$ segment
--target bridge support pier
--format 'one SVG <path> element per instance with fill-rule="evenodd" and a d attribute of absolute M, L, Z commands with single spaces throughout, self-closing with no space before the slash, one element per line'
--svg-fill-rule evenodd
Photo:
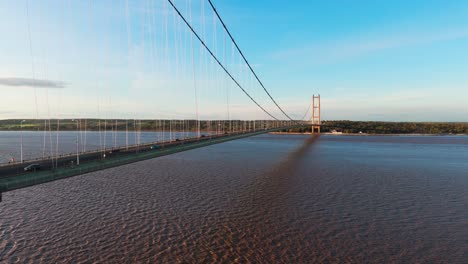
<path fill-rule="evenodd" d="M 317 96 L 313 95 L 312 98 L 312 114 L 311 119 L 312 129 L 311 134 L 313 135 L 322 133 L 320 128 L 321 128 L 320 105 L 320 95 Z"/>
<path fill-rule="evenodd" d="M 312 135 L 319 134 L 321 133 L 320 126 L 312 126 Z"/>

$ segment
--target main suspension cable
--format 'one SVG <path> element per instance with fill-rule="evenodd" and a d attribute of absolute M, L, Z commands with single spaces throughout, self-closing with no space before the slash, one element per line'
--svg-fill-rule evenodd
<path fill-rule="evenodd" d="M 230 32 L 227 28 L 224 22 L 221 18 L 219 14 L 214 6 L 211 1 L 212 0 L 208 0 L 209 3 L 213 10 L 216 15 L 227 33 L 245 62 L 261 86 L 270 98 L 278 108 L 286 117 L 292 121 L 294 121 L 279 105 L 271 95 L 265 87 L 253 69 L 234 39 Z"/>
<path fill-rule="evenodd" d="M 310 103 L 306 111 L 301 119 L 301 121 L 304 121 L 306 116 L 308 113 L 311 107 Z"/>
<path fill-rule="evenodd" d="M 213 58 L 224 71 L 234 82 L 250 99 L 252 101 L 263 111 L 271 117 L 276 120 L 280 120 L 274 116 L 270 113 L 257 102 L 240 84 L 232 75 L 213 53 L 193 28 L 191 25 L 180 12 L 179 10 L 174 4 L 171 0 L 167 0 L 177 13 L 179 16 L 189 28 L 192 32 L 194 35 L 210 54 Z"/>

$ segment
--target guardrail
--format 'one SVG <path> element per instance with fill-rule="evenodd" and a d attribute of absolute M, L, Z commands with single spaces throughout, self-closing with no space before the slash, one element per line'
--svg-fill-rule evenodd
<path fill-rule="evenodd" d="M 79 165 L 68 166 L 64 166 L 41 171 L 25 173 L 24 172 L 19 175 L 13 175 L 9 177 L 0 178 L 0 202 L 1 200 L 1 192 L 5 192 L 39 184 L 82 174 L 110 168 L 149 159 L 189 150 L 242 138 L 285 129 L 290 127 L 279 128 L 251 131 L 253 132 L 246 132 L 200 137 L 195 137 L 177 141 L 152 142 L 141 145 L 125 146 L 117 149 L 124 150 L 135 148 L 130 152 L 123 152 L 105 159 L 93 159 L 89 161 L 85 161 Z M 138 152 L 138 148 L 151 146 L 157 144 L 162 147 L 155 150 L 149 148 L 145 148 L 144 151 Z M 102 153 L 102 151 L 85 152 L 88 155 Z M 72 158 L 76 155 L 67 155 L 67 158 Z M 111 150 L 116 152 L 116 149 Z M 47 162 L 48 160 L 42 160 Z"/>

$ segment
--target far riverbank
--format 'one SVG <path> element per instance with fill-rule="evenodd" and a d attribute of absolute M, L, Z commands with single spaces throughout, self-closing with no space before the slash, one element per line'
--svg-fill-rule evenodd
<path fill-rule="evenodd" d="M 323 135 L 342 136 L 468 136 L 468 134 L 425 134 L 417 133 L 397 134 L 390 134 L 378 133 L 374 134 L 364 133 L 335 133 L 325 132 L 319 134 Z M 309 132 L 300 133 L 298 132 L 271 132 L 268 134 L 283 135 L 311 135 L 311 133 Z"/>

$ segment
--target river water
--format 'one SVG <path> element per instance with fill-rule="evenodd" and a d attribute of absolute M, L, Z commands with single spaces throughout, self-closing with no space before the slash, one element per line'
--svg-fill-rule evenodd
<path fill-rule="evenodd" d="M 41 158 L 48 158 L 52 156 L 74 153 L 77 151 L 82 152 L 99 150 L 122 146 L 161 141 L 180 139 L 191 137 L 196 137 L 197 134 L 193 132 L 182 132 L 178 131 L 170 132 L 166 131 L 150 132 L 131 132 L 119 131 L 115 132 L 111 131 L 100 132 L 94 131 L 66 131 L 52 132 L 22 131 L 0 131 L 0 165 L 8 164 L 12 160 L 19 162 L 21 159 L 21 145 L 23 149 L 23 160 L 26 161 Z M 214 132 L 208 133 L 205 131 L 200 134 L 204 135 L 217 134 Z"/>
<path fill-rule="evenodd" d="M 281 263 L 468 263 L 468 137 L 390 136 L 322 136 L 316 139 L 299 135 L 261 135 L 66 179 L 5 193 L 0 208 L 0 263 Z"/>

